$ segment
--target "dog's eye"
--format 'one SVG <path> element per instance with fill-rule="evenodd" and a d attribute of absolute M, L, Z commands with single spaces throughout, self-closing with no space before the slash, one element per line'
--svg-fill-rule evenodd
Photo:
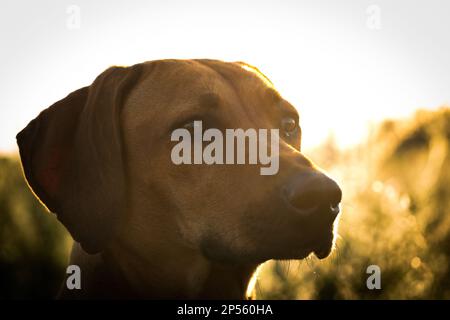
<path fill-rule="evenodd" d="M 281 123 L 281 127 L 286 136 L 288 136 L 288 137 L 296 133 L 298 127 L 295 119 L 291 117 L 286 117 L 282 119 Z"/>

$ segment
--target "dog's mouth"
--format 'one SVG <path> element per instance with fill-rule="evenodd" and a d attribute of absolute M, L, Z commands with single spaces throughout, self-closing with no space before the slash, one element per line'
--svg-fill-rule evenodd
<path fill-rule="evenodd" d="M 334 221 L 330 221 L 320 226 L 320 231 L 316 234 L 318 234 L 317 240 L 316 240 L 312 250 L 318 259 L 323 259 L 329 256 L 332 251 L 334 247 L 335 239 L 335 224 L 338 223 L 335 219 Z"/>
<path fill-rule="evenodd" d="M 294 246 L 287 252 L 285 252 L 279 256 L 273 257 L 271 258 L 278 259 L 304 259 L 312 254 L 321 260 L 326 258 L 330 255 L 334 248 L 334 243 L 335 235 L 333 229 L 333 225 L 331 227 L 315 230 L 315 234 L 308 240 L 300 245 Z"/>
<path fill-rule="evenodd" d="M 312 250 L 314 251 L 312 251 L 317 258 L 322 259 L 328 257 L 332 250 L 333 246 L 332 241 L 328 244 L 323 245 L 319 245 Z"/>
<path fill-rule="evenodd" d="M 334 225 L 335 221 L 328 224 L 321 226 L 320 231 L 317 232 L 317 237 L 312 246 L 311 245 L 312 251 L 317 258 L 323 259 L 329 256 L 333 249 L 335 236 Z"/>
<path fill-rule="evenodd" d="M 318 259 L 323 259 L 329 256 L 333 249 L 334 245 L 334 226 L 340 211 L 339 203 L 333 206 L 326 206 L 321 204 L 305 209 L 300 210 L 290 202 L 284 194 L 283 197 L 285 207 L 289 213 L 297 217 L 302 217 L 302 224 L 306 223 L 308 226 L 305 231 L 310 239 L 304 247 L 309 254 L 313 253 Z"/>
<path fill-rule="evenodd" d="M 314 254 L 317 258 L 322 260 L 326 258 L 330 255 L 334 248 L 335 238 L 336 236 L 335 231 L 336 233 L 335 227 L 336 221 L 322 221 L 318 222 L 316 221 L 310 225 L 307 232 L 309 239 L 308 243 L 305 247 L 310 254 Z"/>

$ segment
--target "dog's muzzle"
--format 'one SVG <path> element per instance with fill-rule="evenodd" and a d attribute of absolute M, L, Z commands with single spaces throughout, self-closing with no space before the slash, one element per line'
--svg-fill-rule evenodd
<path fill-rule="evenodd" d="M 292 207 L 294 207 L 299 214 L 313 218 L 318 220 L 333 221 L 339 213 L 339 206 L 342 196 L 342 191 L 335 181 L 331 179 L 321 172 L 320 171 L 309 171 L 303 172 L 293 177 L 284 190 L 286 199 Z"/>

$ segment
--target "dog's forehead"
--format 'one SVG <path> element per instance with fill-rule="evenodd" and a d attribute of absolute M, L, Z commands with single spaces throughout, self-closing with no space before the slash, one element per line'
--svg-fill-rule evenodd
<path fill-rule="evenodd" d="M 144 74 L 128 99 L 131 104 L 142 112 L 151 112 L 148 107 L 154 103 L 167 109 L 179 109 L 185 105 L 210 103 L 216 104 L 219 99 L 231 103 L 239 100 L 241 96 L 258 95 L 264 94 L 269 91 L 275 92 L 269 80 L 254 70 L 250 70 L 248 66 L 240 63 L 233 63 L 214 60 L 161 60 L 144 63 Z"/>
<path fill-rule="evenodd" d="M 125 127 L 130 128 L 140 127 L 148 130 L 157 123 L 162 127 L 170 126 L 177 122 L 209 112 L 215 113 L 215 117 L 219 117 L 225 122 L 231 123 L 236 126 L 257 125 L 262 126 L 276 115 L 281 110 L 281 106 L 286 104 L 275 89 L 269 79 L 252 66 L 241 63 L 230 63 L 214 60 L 163 60 L 144 64 L 144 71 L 142 77 L 127 98 L 126 105 L 122 113 Z M 252 123 L 257 120 L 259 124 Z"/>
<path fill-rule="evenodd" d="M 248 93 L 248 89 L 262 89 L 269 88 L 274 89 L 272 84 L 269 79 L 256 68 L 241 62 L 227 62 L 216 60 L 198 59 L 196 60 L 163 60 L 155 62 L 156 66 L 151 71 L 155 79 L 156 78 L 167 87 L 177 89 L 180 91 L 189 91 L 190 94 L 195 93 L 201 94 L 211 92 L 219 94 L 223 92 L 226 94 L 227 89 L 245 89 Z"/>

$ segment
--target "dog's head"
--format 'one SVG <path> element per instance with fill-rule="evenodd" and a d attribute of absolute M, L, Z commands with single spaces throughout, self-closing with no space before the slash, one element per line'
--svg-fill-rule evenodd
<path fill-rule="evenodd" d="M 243 63 L 228 63 L 211 60 L 165 60 L 146 63 L 127 68 L 113 67 L 101 74 L 91 86 L 80 89 L 44 111 L 17 136 L 25 174 L 32 189 L 50 210 L 56 213 L 74 237 L 89 252 L 100 252 L 114 237 L 126 237 L 135 241 L 154 241 L 156 237 L 185 245 L 213 260 L 259 262 L 271 259 L 288 259 L 303 258 L 313 251 L 321 259 L 329 254 L 333 241 L 333 223 L 339 211 L 341 192 L 338 186 L 301 153 L 301 132 L 297 110 L 281 97 L 267 78 L 255 68 Z M 232 164 L 175 164 L 171 156 L 176 143 L 171 138 L 173 131 L 181 127 L 192 133 L 195 120 L 202 122 L 203 130 L 215 128 L 225 136 L 226 129 L 277 129 L 279 169 L 272 175 L 261 175 L 261 164 Z M 193 142 L 192 160 L 196 156 Z M 247 160 L 250 152 L 246 150 Z"/>

